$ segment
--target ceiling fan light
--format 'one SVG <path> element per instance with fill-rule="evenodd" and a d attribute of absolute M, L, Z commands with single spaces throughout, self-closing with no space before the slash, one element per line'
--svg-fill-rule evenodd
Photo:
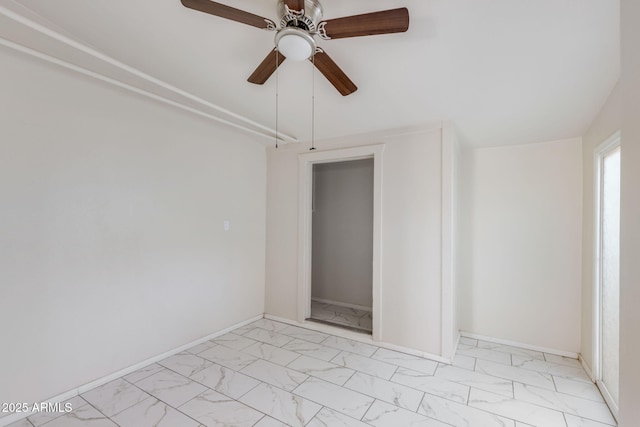
<path fill-rule="evenodd" d="M 288 28 L 280 31 L 276 36 L 276 44 L 277 48 L 288 60 L 297 61 L 303 61 L 310 58 L 316 50 L 315 42 L 312 36 L 305 32 L 296 28 Z"/>

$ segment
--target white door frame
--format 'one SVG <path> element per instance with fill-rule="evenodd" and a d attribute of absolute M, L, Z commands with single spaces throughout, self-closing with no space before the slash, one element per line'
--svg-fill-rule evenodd
<path fill-rule="evenodd" d="M 381 254 L 382 200 L 382 156 L 385 144 L 374 145 L 325 151 L 316 151 L 299 154 L 299 201 L 298 284 L 298 298 L 297 317 L 298 322 L 303 323 L 310 317 L 311 309 L 311 270 L 312 240 L 312 204 L 313 182 L 313 164 L 328 163 L 373 158 L 374 163 L 373 194 L 373 252 L 372 275 L 372 337 L 376 342 L 381 340 L 380 334 L 382 321 L 381 304 Z"/>
<path fill-rule="evenodd" d="M 602 256 L 601 252 L 602 246 L 601 236 L 602 222 L 602 208 L 603 164 L 604 158 L 607 154 L 620 145 L 620 132 L 618 131 L 611 136 L 604 142 L 596 147 L 594 154 L 594 189 L 595 193 L 594 202 L 594 216 L 595 220 L 594 239 L 594 263 L 593 334 L 593 356 L 594 354 L 593 372 L 596 383 L 616 419 L 618 415 L 618 406 L 615 402 L 605 386 L 602 382 L 602 330 L 601 326 L 602 314 L 601 297 L 602 299 Z"/>

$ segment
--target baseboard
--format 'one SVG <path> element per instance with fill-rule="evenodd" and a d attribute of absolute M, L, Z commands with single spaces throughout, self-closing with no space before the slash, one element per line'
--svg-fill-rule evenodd
<path fill-rule="evenodd" d="M 281 317 L 265 314 L 265 318 L 283 323 L 333 335 L 372 345 L 428 359 L 438 362 L 447 364 L 451 364 L 452 360 L 441 356 L 389 343 L 373 340 L 370 334 L 360 333 L 335 326 L 311 322 L 304 322 L 302 323 Z"/>
<path fill-rule="evenodd" d="M 460 336 L 465 337 L 500 344 L 536 351 L 571 358 L 578 359 L 578 353 L 555 349 L 508 340 L 491 337 L 473 333 L 461 331 Z"/>
<path fill-rule="evenodd" d="M 365 311 L 371 312 L 373 308 L 354 304 L 353 304 L 341 302 L 318 298 L 312 297 L 311 300 L 317 302 L 326 304 L 330 304 L 344 307 L 348 308 L 352 308 Z"/>
<path fill-rule="evenodd" d="M 580 354 L 578 358 L 583 368 L 591 380 L 595 383 L 596 381 L 595 375 L 594 374 L 590 367 L 587 364 L 583 358 L 581 354 Z"/>
<path fill-rule="evenodd" d="M 453 350 L 453 357 L 455 357 L 455 355 L 457 352 L 458 347 L 460 343 L 462 336 L 459 330 L 457 336 Z"/>
<path fill-rule="evenodd" d="M 136 364 L 123 369 L 66 392 L 45 400 L 44 402 L 59 403 L 72 398 L 100 386 L 129 374 L 153 363 L 157 362 L 195 346 L 225 334 L 233 330 L 246 325 L 263 318 L 263 315 L 258 315 L 211 334 L 168 351 L 145 360 Z M 0 427 L 3 427 L 32 415 L 32 412 L 18 413 L 9 415 L 0 419 Z"/>

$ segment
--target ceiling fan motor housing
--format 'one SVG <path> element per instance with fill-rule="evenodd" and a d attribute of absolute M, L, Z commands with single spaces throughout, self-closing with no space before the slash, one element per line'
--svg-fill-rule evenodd
<path fill-rule="evenodd" d="M 304 0 L 304 9 L 300 11 L 293 10 L 287 7 L 285 0 L 278 0 L 278 16 L 280 16 L 280 24 L 281 28 L 293 27 L 305 30 L 311 33 L 315 33 L 318 29 L 318 25 L 322 19 L 323 13 L 322 6 L 318 0 Z"/>

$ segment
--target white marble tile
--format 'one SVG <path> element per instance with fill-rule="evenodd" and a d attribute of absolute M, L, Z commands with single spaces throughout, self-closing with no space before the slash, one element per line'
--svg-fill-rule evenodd
<path fill-rule="evenodd" d="M 154 398 L 148 398 L 141 402 L 114 416 L 113 420 L 121 427 L 198 427 L 199 423 L 173 408 Z"/>
<path fill-rule="evenodd" d="M 143 390 L 160 400 L 174 407 L 177 407 L 192 399 L 207 389 L 205 386 L 169 370 L 165 370 L 139 381 L 136 385 Z"/>
<path fill-rule="evenodd" d="M 211 341 L 206 341 L 198 345 L 192 347 L 186 350 L 186 352 L 193 354 L 198 354 L 206 350 L 215 346 L 216 344 Z"/>
<path fill-rule="evenodd" d="M 376 427 L 449 427 L 451 426 L 439 421 L 398 407 L 378 400 L 376 400 L 362 419 L 367 424 Z"/>
<path fill-rule="evenodd" d="M 378 348 L 372 345 L 361 343 L 356 341 L 334 336 L 330 336 L 322 342 L 322 344 L 330 347 L 364 356 L 369 357 L 374 354 Z"/>
<path fill-rule="evenodd" d="M 268 416 L 264 416 L 254 427 L 288 427 L 287 425 L 283 423 Z"/>
<path fill-rule="evenodd" d="M 40 412 L 32 415 L 28 417 L 29 422 L 34 426 L 38 427 L 44 424 L 65 414 L 65 412 Z M 81 407 L 87 405 L 87 403 L 81 396 L 76 396 L 61 403 L 61 407 L 66 409 L 67 405 L 71 406 L 70 407 L 70 412 L 76 410 Z"/>
<path fill-rule="evenodd" d="M 543 358 L 548 362 L 559 364 L 576 367 L 578 368 L 582 368 L 581 362 L 577 359 L 561 356 L 545 353 Z"/>
<path fill-rule="evenodd" d="M 461 384 L 441 378 L 400 367 L 390 380 L 397 383 L 438 396 L 460 403 L 466 404 L 469 392 L 469 386 Z"/>
<path fill-rule="evenodd" d="M 424 393 L 415 389 L 396 383 L 384 380 L 377 377 L 362 373 L 357 372 L 345 383 L 344 387 L 375 398 L 411 411 L 416 411 Z"/>
<path fill-rule="evenodd" d="M 290 326 L 287 324 L 263 318 L 256 321 L 250 324 L 250 326 L 256 327 L 270 331 L 279 332 Z"/>
<path fill-rule="evenodd" d="M 493 343 L 485 341 L 479 340 L 477 345 L 478 347 L 512 354 L 524 356 L 529 358 L 533 358 L 537 359 L 544 360 L 544 356 L 542 352 L 501 344 Z"/>
<path fill-rule="evenodd" d="M 538 388 L 517 383 L 514 383 L 514 394 L 516 399 L 581 417 L 609 424 L 616 423 L 607 406 L 604 402 L 596 402 L 557 392 Z"/>
<path fill-rule="evenodd" d="M 570 380 L 562 377 L 553 377 L 557 390 L 562 393 L 568 394 L 598 402 L 605 402 L 599 390 L 595 384 L 581 381 Z"/>
<path fill-rule="evenodd" d="M 553 410 L 521 401 L 504 397 L 496 394 L 472 388 L 469 397 L 469 406 L 484 410 L 498 415 L 538 427 L 566 427 L 562 412 Z"/>
<path fill-rule="evenodd" d="M 281 347 L 286 344 L 293 340 L 293 338 L 289 336 L 276 332 L 259 328 L 257 328 L 245 334 L 244 337 L 250 338 L 254 340 L 264 342 L 273 345 L 277 347 Z"/>
<path fill-rule="evenodd" d="M 259 381 L 221 365 L 213 364 L 213 365 L 194 374 L 190 378 L 220 393 L 236 399 L 243 395 L 250 390 L 259 384 Z"/>
<path fill-rule="evenodd" d="M 314 331 L 307 329 L 294 326 L 289 326 L 281 331 L 282 334 L 301 340 L 312 342 L 317 344 L 320 343 L 329 337 L 329 335 L 320 332 Z"/>
<path fill-rule="evenodd" d="M 199 356 L 194 355 L 186 352 L 182 352 L 161 361 L 157 363 L 180 374 L 187 377 L 211 365 L 212 363 Z M 206 351 L 212 351 L 219 346 L 216 346 Z"/>
<path fill-rule="evenodd" d="M 463 344 L 471 346 L 477 346 L 478 344 L 478 340 L 476 339 L 465 337 L 460 337 L 459 344 Z"/>
<path fill-rule="evenodd" d="M 104 414 L 110 417 L 140 402 L 149 397 L 149 395 L 135 386 L 122 379 L 118 379 L 82 394 L 81 397 L 92 405 Z"/>
<path fill-rule="evenodd" d="M 372 313 L 368 313 L 364 315 L 358 320 L 358 326 L 362 328 L 366 329 L 370 331 L 372 330 Z"/>
<path fill-rule="evenodd" d="M 232 333 L 228 333 L 218 337 L 213 340 L 214 343 L 228 347 L 237 350 L 242 350 L 256 343 L 256 341 L 243 336 Z"/>
<path fill-rule="evenodd" d="M 44 425 L 47 427 L 119 427 L 115 423 L 100 413 L 97 409 L 90 405 L 85 405 L 72 412 L 57 418 Z"/>
<path fill-rule="evenodd" d="M 610 427 L 610 425 L 579 417 L 568 414 L 565 414 L 565 418 L 567 423 L 567 427 Z"/>
<path fill-rule="evenodd" d="M 398 367 L 397 365 L 393 365 L 388 363 L 344 351 L 336 356 L 331 362 L 342 366 L 362 372 L 385 379 L 390 379 Z"/>
<path fill-rule="evenodd" d="M 348 314 L 353 316 L 360 317 L 364 316 L 368 313 L 371 313 L 371 309 L 367 310 L 353 308 L 335 304 L 327 304 L 324 308 L 324 310 L 331 311 L 338 313 Z"/>
<path fill-rule="evenodd" d="M 328 382 L 311 377 L 297 388 L 294 391 L 295 394 L 335 410 L 353 418 L 360 419 L 364 414 L 375 399 L 357 392 L 352 391 Z"/>
<path fill-rule="evenodd" d="M 475 370 L 476 359 L 475 358 L 456 354 L 453 360 L 452 365 L 458 367 L 473 371 L 474 370 Z"/>
<path fill-rule="evenodd" d="M 221 365 L 234 370 L 238 371 L 259 359 L 258 358 L 236 350 L 222 346 L 217 346 L 202 353 L 198 356 L 205 358 L 211 362 Z M 191 374 L 187 376 L 194 375 Z"/>
<path fill-rule="evenodd" d="M 551 390 L 555 390 L 555 386 L 552 379 L 551 375 L 535 371 L 523 369 L 518 367 L 510 366 L 478 359 L 476 363 L 476 371 L 482 373 L 496 377 L 544 388 Z"/>
<path fill-rule="evenodd" d="M 251 331 L 257 327 L 255 327 L 250 324 L 234 329 L 232 332 L 238 335 L 243 335 Z"/>
<path fill-rule="evenodd" d="M 392 364 L 394 364 L 409 369 L 433 375 L 438 365 L 437 362 L 416 356 L 382 348 L 379 348 L 371 358 Z"/>
<path fill-rule="evenodd" d="M 237 401 L 223 395 L 213 390 L 209 390 L 183 405 L 178 409 L 208 427 L 221 427 L 225 426 L 244 427 L 251 427 L 256 423 L 265 415 Z"/>
<path fill-rule="evenodd" d="M 164 367 L 156 363 L 152 364 L 131 373 L 123 377 L 126 380 L 132 383 L 134 383 L 150 376 L 165 369 Z"/>
<path fill-rule="evenodd" d="M 513 386 L 511 381 L 477 372 L 471 371 L 453 366 L 440 364 L 434 376 L 469 386 L 496 393 L 506 397 L 513 397 Z"/>
<path fill-rule="evenodd" d="M 33 424 L 29 422 L 26 418 L 24 418 L 20 420 L 8 425 L 7 427 L 33 427 Z M 10 414 L 8 414 L 0 416 L 0 419 L 4 417 L 4 416 L 8 416 Z"/>
<path fill-rule="evenodd" d="M 307 379 L 308 375 L 299 372 L 261 359 L 259 359 L 241 370 L 242 373 L 287 391 L 291 391 Z"/>
<path fill-rule="evenodd" d="M 524 369 L 575 380 L 587 382 L 592 382 L 581 366 L 569 366 L 520 356 L 514 355 L 512 359 L 513 366 Z"/>
<path fill-rule="evenodd" d="M 303 355 L 326 361 L 333 359 L 341 350 L 336 349 L 300 339 L 295 339 L 281 348 L 290 350 Z"/>
<path fill-rule="evenodd" d="M 310 317 L 316 319 L 329 319 L 335 316 L 337 313 L 333 311 L 327 310 L 324 309 L 325 306 L 321 307 L 313 306 L 311 308 L 311 313 Z"/>
<path fill-rule="evenodd" d="M 329 312 L 331 311 L 316 311 L 311 313 L 311 318 L 348 326 L 357 326 L 361 316 L 350 315 L 352 314 Z"/>
<path fill-rule="evenodd" d="M 468 346 L 461 344 L 458 348 L 456 354 L 490 361 L 507 365 L 511 365 L 511 354 L 492 350 L 484 348 Z"/>
<path fill-rule="evenodd" d="M 315 416 L 307 426 L 308 427 L 367 427 L 367 425 L 357 420 L 325 407 Z"/>
<path fill-rule="evenodd" d="M 243 352 L 279 365 L 285 366 L 300 356 L 300 354 L 295 352 L 278 347 L 273 346 L 269 344 L 261 342 L 256 342 L 256 343 L 244 349 Z"/>
<path fill-rule="evenodd" d="M 331 320 L 328 321 L 338 325 L 342 325 L 358 329 L 365 329 L 369 332 L 372 328 L 372 321 L 363 317 L 350 316 L 346 314 L 336 313 L 336 316 Z"/>
<path fill-rule="evenodd" d="M 288 367 L 295 370 L 311 376 L 319 378 L 338 385 L 343 385 L 355 372 L 354 370 L 321 360 L 305 356 L 300 356 L 299 358 L 289 364 Z"/>
<path fill-rule="evenodd" d="M 516 421 L 515 424 L 516 427 L 535 427 L 528 424 L 527 424 Z"/>
<path fill-rule="evenodd" d="M 270 385 L 262 383 L 240 398 L 239 400 L 249 406 L 293 427 L 303 427 L 310 421 L 321 408 L 321 405 L 279 389 Z"/>
<path fill-rule="evenodd" d="M 514 421 L 494 414 L 446 399 L 435 396 L 426 393 L 418 409 L 418 413 L 438 420 L 457 427 L 479 426 L 486 427 L 514 427 Z"/>

